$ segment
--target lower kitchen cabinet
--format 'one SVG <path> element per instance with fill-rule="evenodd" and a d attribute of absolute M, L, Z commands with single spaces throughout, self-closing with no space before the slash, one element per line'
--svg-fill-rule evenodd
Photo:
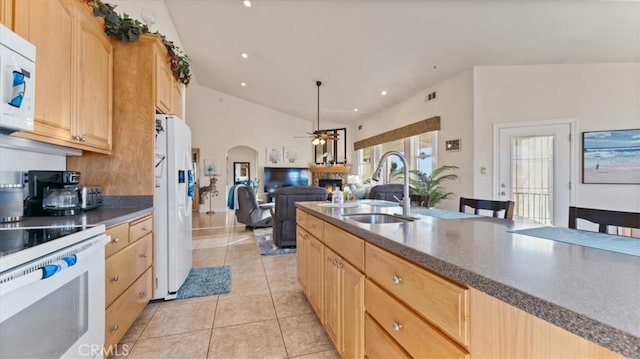
<path fill-rule="evenodd" d="M 363 265 L 364 257 L 364 246 L 362 240 L 314 217 L 298 214 L 298 280 L 302 284 L 306 295 L 332 341 L 343 358 L 364 358 L 364 275 L 358 268 Z M 345 256 L 353 261 L 356 265 L 347 260 Z M 303 229 L 303 224 L 309 231 Z"/>
<path fill-rule="evenodd" d="M 367 279 L 365 293 L 365 304 L 367 312 L 401 347 L 413 357 L 418 358 L 469 358 L 469 353 L 444 334 L 421 318 L 369 280 Z"/>
<path fill-rule="evenodd" d="M 491 296 L 428 270 L 305 212 L 298 209 L 298 277 L 317 315 L 343 358 L 551 358 L 562 357 L 583 358 L 621 358 L 619 355 Z"/>
<path fill-rule="evenodd" d="M 310 235 L 307 245 L 308 277 L 307 296 L 311 304 L 320 319 L 321 317 L 324 310 L 323 297 L 323 259 L 324 247 L 318 239 Z"/>
<path fill-rule="evenodd" d="M 153 216 L 149 215 L 116 225 L 108 228 L 107 233 L 111 238 L 105 249 L 106 260 L 105 264 L 106 294 L 105 303 L 106 307 L 105 332 L 105 349 L 113 348 L 121 339 L 152 297 L 153 293 Z"/>
<path fill-rule="evenodd" d="M 400 345 L 396 343 L 378 323 L 368 314 L 365 315 L 365 351 L 369 359 L 384 358 L 409 359 L 412 357 L 404 351 Z"/>
<path fill-rule="evenodd" d="M 362 358 L 364 355 L 364 317 L 365 313 L 364 300 L 364 292 L 365 276 L 356 268 L 347 262 L 342 261 L 342 281 L 341 285 L 342 291 L 342 339 L 341 350 L 343 358 Z"/>

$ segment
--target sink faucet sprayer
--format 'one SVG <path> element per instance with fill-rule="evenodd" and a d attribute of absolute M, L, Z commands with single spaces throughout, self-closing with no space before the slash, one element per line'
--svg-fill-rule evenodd
<path fill-rule="evenodd" d="M 387 157 L 391 155 L 395 155 L 400 158 L 403 163 L 404 169 L 404 182 L 403 184 L 404 196 L 401 202 L 402 204 L 403 212 L 401 216 L 405 219 L 412 220 L 418 219 L 416 217 L 412 217 L 410 213 L 410 205 L 411 201 L 409 195 L 409 168 L 408 163 L 406 159 L 402 153 L 398 151 L 389 151 L 384 153 L 381 158 L 376 169 L 371 177 L 372 180 L 378 181 L 381 178 L 383 166 Z"/>

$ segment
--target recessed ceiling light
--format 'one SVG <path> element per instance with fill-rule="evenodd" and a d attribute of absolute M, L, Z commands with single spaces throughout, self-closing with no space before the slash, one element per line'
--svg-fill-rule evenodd
<path fill-rule="evenodd" d="M 380 95 L 385 96 L 387 95 L 387 91 L 386 90 L 382 90 L 380 93 Z"/>
<path fill-rule="evenodd" d="M 245 7 L 251 7 L 251 1 L 249 0 L 244 0 L 243 3 Z"/>
<path fill-rule="evenodd" d="M 241 52 L 241 56 L 243 59 L 247 59 L 248 58 L 248 54 L 243 52 L 242 54 Z"/>
<path fill-rule="evenodd" d="M 354 108 L 353 110 L 354 112 L 358 112 L 360 110 L 358 108 Z"/>
<path fill-rule="evenodd" d="M 244 87 L 248 86 L 247 85 L 245 82 L 241 82 L 241 86 Z"/>

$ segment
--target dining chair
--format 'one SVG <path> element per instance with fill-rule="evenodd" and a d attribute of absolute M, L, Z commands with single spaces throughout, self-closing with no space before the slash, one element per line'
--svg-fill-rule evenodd
<path fill-rule="evenodd" d="M 410 194 L 410 196 L 411 204 L 416 206 L 425 207 L 429 207 L 429 195 L 427 194 L 423 195 L 419 194 Z"/>
<path fill-rule="evenodd" d="M 577 219 L 582 219 L 599 225 L 599 233 L 608 233 L 608 226 L 612 226 L 628 228 L 640 229 L 640 213 L 595 209 L 570 206 L 569 209 L 569 221 L 568 228 L 577 229 Z"/>
<path fill-rule="evenodd" d="M 508 219 L 513 219 L 514 210 L 515 206 L 515 202 L 511 201 L 503 201 L 489 200 L 460 197 L 459 212 L 466 212 L 466 207 L 474 208 L 474 214 L 480 214 L 478 210 L 487 210 L 492 211 L 493 217 L 499 218 L 498 213 L 504 210 L 503 218 Z"/>

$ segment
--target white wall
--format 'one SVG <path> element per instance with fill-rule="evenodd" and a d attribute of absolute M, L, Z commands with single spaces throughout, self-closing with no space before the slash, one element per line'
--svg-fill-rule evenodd
<path fill-rule="evenodd" d="M 592 64 L 480 67 L 474 68 L 474 105 L 475 150 L 473 154 L 474 171 L 478 174 L 480 166 L 486 166 L 489 174 L 493 173 L 493 123 L 576 118 L 578 138 L 572 141 L 575 155 L 574 168 L 577 180 L 574 206 L 636 211 L 640 208 L 640 185 L 581 184 L 582 131 L 640 128 L 640 64 Z M 473 195 L 484 198 L 493 198 L 492 182 L 476 183 Z"/>
<path fill-rule="evenodd" d="M 266 159 L 266 149 L 270 147 L 294 147 L 298 149 L 299 157 L 298 162 L 286 165 L 293 167 L 299 166 L 306 167 L 312 163 L 312 146 L 308 138 L 295 138 L 295 136 L 304 136 L 306 132 L 312 132 L 312 123 L 257 104 L 253 103 L 192 83 L 187 89 L 187 124 L 191 127 L 192 135 L 192 146 L 200 149 L 201 161 L 208 159 L 214 160 L 220 175 L 217 188 L 220 192 L 219 196 L 214 198 L 212 208 L 219 210 L 226 208 L 226 183 L 232 181 L 223 173 L 227 162 L 227 154 L 229 150 L 237 146 L 246 146 L 255 149 L 258 154 L 258 161 L 257 166 L 251 168 L 253 177 L 257 173 L 261 178 Z M 322 128 L 344 127 L 344 126 L 321 121 Z M 208 209 L 208 202 L 201 207 Z"/>
<path fill-rule="evenodd" d="M 148 27 L 151 32 L 159 31 L 162 34 L 166 36 L 168 40 L 172 41 L 182 49 L 184 50 L 182 43 L 176 31 L 165 3 L 163 0 L 111 0 L 106 2 L 116 6 L 115 11 L 120 14 L 126 13 L 131 17 L 144 23 L 142 12 L 145 9 L 145 13 L 154 14 L 156 18 L 156 22 Z"/>
<path fill-rule="evenodd" d="M 351 139 L 355 141 L 435 116 L 441 116 L 441 129 L 438 135 L 438 140 L 436 165 L 455 165 L 461 168 L 456 172 L 460 179 L 446 184 L 446 190 L 454 192 L 457 196 L 463 195 L 472 196 L 473 188 L 473 152 L 474 148 L 473 123 L 473 99 L 472 70 L 469 69 L 421 91 L 409 98 L 386 109 L 368 118 L 363 119 L 350 128 L 349 132 L 353 133 Z M 461 151 L 444 152 L 444 144 L 447 140 L 461 138 Z M 450 200 L 441 202 L 438 207 L 457 210 L 458 197 Z M 425 102 L 425 95 L 435 90 L 437 95 L 435 100 Z M 349 151 L 353 151 L 353 144 L 349 143 Z M 362 123 L 362 130 L 357 129 Z"/>

